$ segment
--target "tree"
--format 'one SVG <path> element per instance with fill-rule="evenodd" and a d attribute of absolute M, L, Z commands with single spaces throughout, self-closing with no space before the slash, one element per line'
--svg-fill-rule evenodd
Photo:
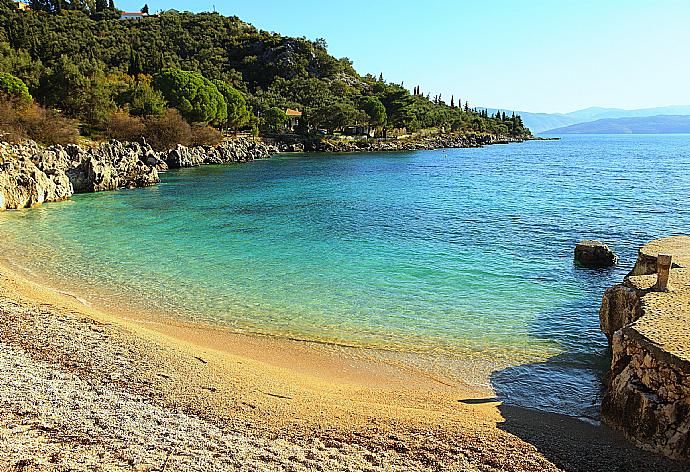
<path fill-rule="evenodd" d="M 179 111 L 188 122 L 211 123 L 219 124 L 227 121 L 227 105 L 223 96 L 212 82 L 204 77 L 200 73 L 180 70 L 180 69 L 169 68 L 163 70 L 155 76 L 154 85 L 160 91 L 171 106 Z"/>
<path fill-rule="evenodd" d="M 28 88 L 22 80 L 8 73 L 0 72 L 0 98 L 4 96 L 13 100 L 16 100 L 19 105 L 26 106 L 32 103 L 33 99 L 29 92 Z"/>
<path fill-rule="evenodd" d="M 454 97 L 454 95 L 451 96 L 450 106 L 451 108 L 455 108 Z"/>
<path fill-rule="evenodd" d="M 149 15 L 149 8 L 147 4 L 145 4 L 141 9 L 141 13 Z"/>
<path fill-rule="evenodd" d="M 162 93 L 151 86 L 149 79 L 142 77 L 131 85 L 131 87 L 118 98 L 121 105 L 129 104 L 129 113 L 134 116 L 148 117 L 149 116 L 161 116 L 165 111 L 167 105 Z"/>
<path fill-rule="evenodd" d="M 108 7 L 108 8 L 113 11 L 117 8 L 115 8 L 114 0 L 109 0 Z"/>
<path fill-rule="evenodd" d="M 336 129 L 351 125 L 355 125 L 365 122 L 367 118 L 366 114 L 358 111 L 353 105 L 343 102 L 332 102 L 317 108 L 310 111 L 307 118 L 312 125 L 318 127 L 326 127 L 328 134 L 332 135 Z"/>
<path fill-rule="evenodd" d="M 69 56 L 63 54 L 51 68 L 47 69 L 38 91 L 42 103 L 61 109 L 69 116 L 82 118 L 88 123 L 96 125 L 106 119 L 115 109 L 113 84 L 105 76 L 103 63 L 89 61 L 83 57 L 74 59 Z"/>
<path fill-rule="evenodd" d="M 381 102 L 384 106 L 387 114 L 387 126 L 398 128 L 408 127 L 415 119 L 412 108 L 414 102 L 408 90 L 393 84 L 377 87 L 377 95 Z"/>
<path fill-rule="evenodd" d="M 263 115 L 260 120 L 261 126 L 264 132 L 269 132 L 276 133 L 282 130 L 286 124 L 288 120 L 286 113 L 281 109 L 277 107 L 272 107 L 267 110 Z"/>
<path fill-rule="evenodd" d="M 247 108 L 247 104 L 243 95 L 237 90 L 225 82 L 218 80 L 214 80 L 213 83 L 224 97 L 227 108 L 227 117 L 226 124 L 230 127 L 236 129 L 245 125 L 249 122 L 251 115 Z"/>
<path fill-rule="evenodd" d="M 361 99 L 360 105 L 362 110 L 367 114 L 369 127 L 384 126 L 387 119 L 386 108 L 376 96 L 366 96 Z"/>
<path fill-rule="evenodd" d="M 108 1 L 106 0 L 95 0 L 95 8 L 96 12 L 101 12 L 105 11 L 108 7 Z"/>

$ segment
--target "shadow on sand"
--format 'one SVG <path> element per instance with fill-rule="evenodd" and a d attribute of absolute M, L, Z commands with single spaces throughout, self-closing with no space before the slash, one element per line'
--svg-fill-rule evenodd
<path fill-rule="evenodd" d="M 621 434 L 590 418 L 579 418 L 558 413 L 527 408 L 510 403 L 510 395 L 516 390 L 509 385 L 534 373 L 537 379 L 541 377 L 540 373 L 553 372 L 553 368 L 547 364 L 556 363 L 555 368 L 558 372 L 560 360 L 556 358 L 543 363 L 530 364 L 512 367 L 493 373 L 491 380 L 499 400 L 505 402 L 498 407 L 504 419 L 497 427 L 533 445 L 537 450 L 558 467 L 568 471 L 589 472 L 593 471 L 688 472 L 690 465 L 669 460 L 637 448 L 627 441 Z M 558 385 L 558 374 L 549 381 L 546 377 L 528 384 L 528 388 L 521 387 L 523 395 L 533 394 L 536 400 L 533 404 L 539 404 L 538 398 L 547 389 L 551 389 L 549 398 L 565 398 L 569 395 L 579 397 L 579 392 L 573 390 L 574 385 Z M 464 400 L 465 403 L 480 403 L 497 400 L 496 398 Z M 591 407 L 598 412 L 598 404 Z"/>

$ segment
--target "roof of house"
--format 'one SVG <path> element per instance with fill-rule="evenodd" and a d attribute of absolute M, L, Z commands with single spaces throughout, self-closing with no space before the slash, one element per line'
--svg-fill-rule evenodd
<path fill-rule="evenodd" d="M 285 113 L 286 113 L 287 116 L 301 117 L 302 116 L 302 112 L 300 112 L 300 111 L 288 108 Z"/>
<path fill-rule="evenodd" d="M 145 16 L 145 14 L 141 12 L 123 12 L 122 11 L 121 16 Z"/>

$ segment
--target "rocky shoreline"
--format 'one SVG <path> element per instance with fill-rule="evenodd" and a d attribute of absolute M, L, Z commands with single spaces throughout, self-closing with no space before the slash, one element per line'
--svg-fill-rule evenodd
<path fill-rule="evenodd" d="M 279 152 L 315 152 L 338 153 L 430 150 L 448 148 L 477 148 L 485 145 L 519 143 L 528 140 L 539 140 L 544 138 L 530 137 L 525 139 L 507 136 L 480 134 L 459 134 L 455 135 L 438 135 L 387 141 L 308 140 L 284 138 L 270 142 L 241 138 L 225 141 L 215 146 L 186 147 L 181 145 L 166 151 L 158 152 L 145 142 L 122 143 L 115 140 L 92 146 L 76 145 L 42 147 L 31 141 L 24 143 L 0 143 L 0 210 L 28 208 L 44 203 L 66 200 L 76 193 L 96 192 L 124 188 L 135 188 L 156 185 L 160 180 L 158 172 L 176 168 L 193 167 L 208 164 L 244 163 L 259 159 L 269 158 Z"/>
<path fill-rule="evenodd" d="M 191 167 L 206 164 L 240 163 L 269 157 L 277 151 L 274 147 L 261 142 L 239 139 L 224 142 L 216 146 L 187 147 L 180 145 L 173 149 L 162 152 L 154 151 L 146 142 L 124 143 L 113 141 L 90 147 L 75 145 L 42 147 L 32 142 L 18 144 L 0 143 L 0 210 L 26 208 L 49 202 L 65 200 L 75 193 L 97 192 L 122 188 L 134 188 L 155 185 L 160 181 L 158 172 L 172 168 Z"/>
<path fill-rule="evenodd" d="M 602 401 L 602 418 L 610 426 L 624 433 L 627 438 L 642 448 L 676 459 L 690 461 L 690 237 L 670 237 L 653 241 L 640 249 L 636 265 L 623 282 L 608 289 L 603 297 L 600 313 L 601 329 L 608 337 L 612 350 L 612 364 L 605 380 L 605 394 Z M 671 254 L 673 262 L 667 289 L 658 287 L 657 260 L 660 254 Z"/>
<path fill-rule="evenodd" d="M 275 140 L 276 145 L 281 152 L 327 152 L 338 153 L 361 152 L 410 151 L 421 150 L 431 150 L 449 148 L 478 148 L 486 145 L 520 143 L 526 140 L 542 140 L 543 138 L 530 137 L 526 138 L 499 135 L 479 134 L 447 134 L 416 137 L 396 140 L 334 140 L 330 139 L 316 140 L 310 140 L 299 137 L 285 137 Z"/>

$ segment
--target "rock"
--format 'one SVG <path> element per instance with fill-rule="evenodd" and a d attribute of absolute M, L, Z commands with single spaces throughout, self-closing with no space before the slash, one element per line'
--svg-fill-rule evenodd
<path fill-rule="evenodd" d="M 591 240 L 587 240 L 581 242 L 576 245 L 574 257 L 577 264 L 583 267 L 590 268 L 604 268 L 614 266 L 618 261 L 618 256 L 605 244 L 599 241 Z"/>
<path fill-rule="evenodd" d="M 600 312 L 601 328 L 609 339 L 612 351 L 611 367 L 605 378 L 605 390 L 602 400 L 602 418 L 605 423 L 621 432 L 631 441 L 641 447 L 675 459 L 690 460 L 690 300 L 690 237 L 675 237 L 656 240 L 644 246 L 640 251 L 635 270 L 625 277 L 624 282 L 605 291 Z M 673 282 L 673 290 L 660 292 L 656 288 L 657 275 L 652 272 L 656 264 L 655 258 L 660 253 L 671 254 L 675 262 L 669 274 Z"/>
<path fill-rule="evenodd" d="M 257 159 L 268 158 L 278 150 L 273 146 L 244 139 L 223 142 L 216 146 L 187 147 L 180 145 L 171 150 L 160 153 L 152 149 L 145 141 L 130 143 L 112 141 L 93 147 L 83 147 L 74 144 L 44 148 L 31 141 L 21 144 L 1 143 L 3 159 L 0 163 L 0 210 L 31 207 L 42 203 L 67 199 L 74 193 L 96 192 L 121 188 L 133 188 L 154 185 L 160 181 L 158 172 L 171 168 L 190 167 L 205 164 L 224 164 L 233 162 L 247 162 Z"/>

